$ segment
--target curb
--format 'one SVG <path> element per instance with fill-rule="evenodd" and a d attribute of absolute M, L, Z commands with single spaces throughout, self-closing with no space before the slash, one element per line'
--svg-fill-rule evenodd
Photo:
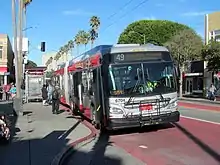
<path fill-rule="evenodd" d="M 73 142 L 67 146 L 62 149 L 60 153 L 58 153 L 52 161 L 50 165 L 60 165 L 64 164 L 64 163 L 68 158 L 70 155 L 74 153 L 74 151 L 75 151 L 80 148 L 89 143 L 93 140 L 94 140 L 97 134 L 97 130 L 88 122 L 85 120 L 83 120 L 82 123 L 83 124 L 90 130 L 90 134 Z"/>
<path fill-rule="evenodd" d="M 181 97 L 183 98 L 178 98 L 179 101 L 196 102 L 197 103 L 210 104 L 218 106 L 220 105 L 220 101 L 214 101 L 203 99 L 197 99 L 189 98 L 191 99 L 187 98 Z"/>
<path fill-rule="evenodd" d="M 203 110 L 209 111 L 220 112 L 220 106 L 218 105 L 213 105 L 215 106 L 210 105 L 206 105 L 190 102 L 185 102 L 179 101 L 178 104 L 178 106 L 186 108 L 194 109 Z"/>

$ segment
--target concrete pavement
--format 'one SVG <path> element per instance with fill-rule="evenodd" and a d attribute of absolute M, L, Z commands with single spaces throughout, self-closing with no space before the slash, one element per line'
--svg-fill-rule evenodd
<path fill-rule="evenodd" d="M 71 116 L 68 112 L 64 111 L 57 115 L 51 114 L 51 106 L 42 106 L 41 103 L 29 103 L 24 105 L 24 116 L 19 116 L 16 123 L 15 128 L 15 135 L 10 145 L 5 146 L 1 145 L 0 148 L 0 164 L 3 165 L 40 165 L 49 165 L 56 155 L 67 145 L 78 139 L 86 136 L 90 134 L 90 130 L 85 126 Z"/>

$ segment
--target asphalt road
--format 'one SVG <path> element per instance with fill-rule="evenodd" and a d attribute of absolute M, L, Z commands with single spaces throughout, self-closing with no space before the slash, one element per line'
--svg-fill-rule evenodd
<path fill-rule="evenodd" d="M 67 165 L 77 164 L 88 165 L 94 165 L 98 164 L 107 165 L 145 165 L 143 164 L 152 165 L 220 165 L 220 145 L 219 141 L 220 137 L 220 112 L 216 111 L 212 111 L 212 109 L 218 109 L 218 107 L 212 108 L 212 107 L 207 110 L 202 110 L 197 107 L 189 108 L 180 107 L 180 111 L 182 116 L 180 121 L 176 124 L 171 124 L 160 126 L 154 126 L 141 129 L 130 129 L 116 132 L 109 134 L 102 135 L 94 141 L 83 147 L 69 157 Z"/>

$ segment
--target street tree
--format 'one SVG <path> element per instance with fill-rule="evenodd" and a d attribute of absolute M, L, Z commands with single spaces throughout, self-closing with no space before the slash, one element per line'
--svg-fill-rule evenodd
<path fill-rule="evenodd" d="M 145 43 L 149 43 L 148 42 L 161 45 L 165 43 L 169 40 L 172 39 L 170 38 L 176 34 L 176 33 L 185 29 L 191 29 L 188 26 L 174 22 L 165 20 L 142 20 L 131 23 L 129 26 L 128 24 L 127 28 L 120 34 L 118 41 L 119 44 L 134 44 L 138 43 L 139 44 L 143 44 L 145 39 Z"/>
<path fill-rule="evenodd" d="M 26 66 L 25 64 L 25 68 L 32 68 L 37 67 L 37 65 L 34 61 L 28 60 Z"/>
<path fill-rule="evenodd" d="M 182 73 L 183 73 L 185 69 L 184 67 L 186 62 L 196 60 L 201 59 L 201 52 L 203 44 L 202 39 L 194 30 L 190 29 L 186 29 L 181 31 L 180 31 L 175 35 L 167 42 L 163 45 L 167 46 L 167 47 L 171 53 L 173 58 L 178 64 L 180 71 L 181 75 L 180 73 L 179 90 L 179 94 L 181 98 L 182 96 Z"/>
<path fill-rule="evenodd" d="M 213 71 L 215 72 L 220 70 L 220 42 L 219 42 L 212 40 L 208 43 L 210 44 L 204 45 L 204 46 L 202 50 L 202 58 L 207 61 L 208 61 L 208 63 L 207 67 L 209 71 Z"/>
<path fill-rule="evenodd" d="M 68 45 L 69 50 L 72 57 L 72 54 L 74 46 L 74 41 L 73 40 L 69 40 L 67 45 Z"/>
<path fill-rule="evenodd" d="M 77 55 L 79 55 L 79 47 L 81 43 L 81 36 L 79 35 L 79 31 L 74 38 L 74 41 L 77 47 Z"/>
<path fill-rule="evenodd" d="M 89 30 L 91 45 L 91 49 L 93 46 L 95 41 L 98 37 L 98 30 L 100 26 L 101 22 L 100 23 L 100 18 L 96 16 L 92 16 L 90 19 L 90 21 L 89 21 L 91 29 Z"/>
<path fill-rule="evenodd" d="M 53 57 L 51 57 L 47 60 L 46 65 L 47 66 L 48 66 L 52 63 L 53 59 Z"/>
<path fill-rule="evenodd" d="M 89 42 L 90 38 L 90 34 L 87 32 L 83 30 L 82 29 L 79 33 L 80 39 L 80 44 L 84 45 L 85 47 L 85 51 L 86 49 L 86 47 Z"/>

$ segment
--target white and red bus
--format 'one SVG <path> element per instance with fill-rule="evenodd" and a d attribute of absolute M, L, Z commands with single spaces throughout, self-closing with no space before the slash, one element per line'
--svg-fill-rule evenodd
<path fill-rule="evenodd" d="M 77 58 L 67 62 L 64 67 L 55 72 L 59 73 L 60 84 L 63 84 L 64 94 L 63 102 L 71 106 L 72 109 L 81 111 L 85 116 L 91 119 L 97 128 L 117 129 L 135 127 L 140 127 L 148 125 L 160 124 L 179 121 L 180 114 L 177 105 L 177 79 L 175 65 L 169 52 L 166 47 L 149 44 L 144 45 L 134 44 L 126 44 L 124 45 L 100 45 L 84 53 Z"/>

